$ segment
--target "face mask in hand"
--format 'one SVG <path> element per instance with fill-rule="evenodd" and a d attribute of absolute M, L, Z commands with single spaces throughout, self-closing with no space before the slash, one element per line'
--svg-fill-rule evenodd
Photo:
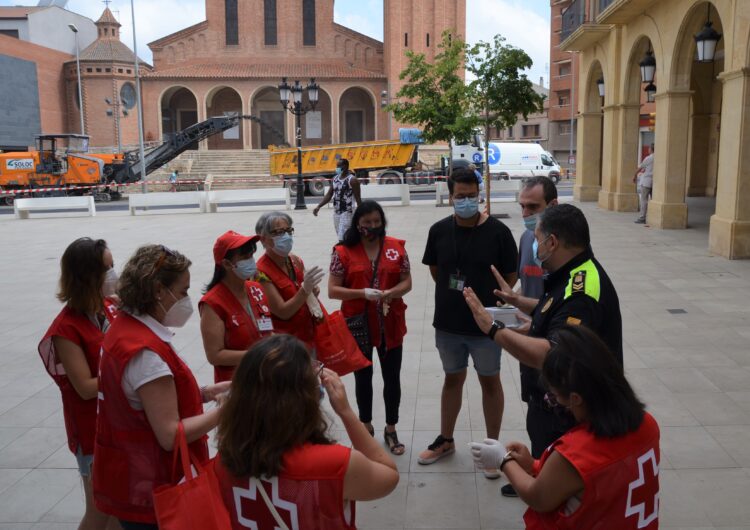
<path fill-rule="evenodd" d="M 454 210 L 457 216 L 463 219 L 469 219 L 478 213 L 478 197 L 465 197 L 467 198 L 454 199 Z"/>
<path fill-rule="evenodd" d="M 523 218 L 523 223 L 526 229 L 529 230 L 533 231 L 535 230 L 538 218 L 538 214 L 534 214 L 527 217 Z"/>
<path fill-rule="evenodd" d="M 254 258 L 250 258 L 238 261 L 234 267 L 234 272 L 239 278 L 243 280 L 247 280 L 251 279 L 255 277 L 257 273 L 257 266 Z"/>
<path fill-rule="evenodd" d="M 293 245 L 293 238 L 290 234 L 284 233 L 284 234 L 277 236 L 273 238 L 274 244 L 273 250 L 279 255 L 283 257 L 287 257 L 290 253 L 292 249 Z"/>
<path fill-rule="evenodd" d="M 117 273 L 113 268 L 109 268 L 106 272 L 104 280 L 102 287 L 102 297 L 110 297 L 116 294 L 117 285 L 119 278 Z"/>
<path fill-rule="evenodd" d="M 193 312 L 193 307 L 192 302 L 189 296 L 179 299 L 168 289 L 169 292 L 176 301 L 177 302 L 168 309 L 161 323 L 167 327 L 179 328 L 184 326 L 191 316 Z M 160 301 L 157 303 L 164 309 Z"/>

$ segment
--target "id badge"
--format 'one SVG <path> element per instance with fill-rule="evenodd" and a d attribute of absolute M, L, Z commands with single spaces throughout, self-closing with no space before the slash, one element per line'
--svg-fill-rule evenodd
<path fill-rule="evenodd" d="M 263 317 L 258 320 L 258 329 L 262 332 L 266 332 L 273 331 L 273 326 L 272 319 L 268 317 Z"/>
<path fill-rule="evenodd" d="M 463 291 L 465 285 L 466 277 L 456 274 L 451 274 L 449 278 L 449 289 L 459 291 Z"/>

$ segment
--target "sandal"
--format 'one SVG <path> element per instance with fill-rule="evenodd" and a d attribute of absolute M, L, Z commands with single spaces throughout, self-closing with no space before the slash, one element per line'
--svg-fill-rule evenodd
<path fill-rule="evenodd" d="M 391 453 L 395 455 L 403 455 L 405 451 L 405 446 L 399 441 L 396 431 L 388 432 L 386 428 L 384 431 L 384 439 Z"/>
<path fill-rule="evenodd" d="M 366 429 L 373 438 L 375 435 L 374 427 L 371 424 L 369 427 L 366 425 L 365 424 Z"/>

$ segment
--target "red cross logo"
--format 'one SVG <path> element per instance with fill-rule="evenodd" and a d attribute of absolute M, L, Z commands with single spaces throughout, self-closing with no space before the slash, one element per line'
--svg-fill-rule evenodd
<path fill-rule="evenodd" d="M 394 249 L 387 249 L 385 254 L 387 259 L 391 261 L 397 261 L 400 255 L 398 251 Z"/>
<path fill-rule="evenodd" d="M 290 530 L 299 530 L 299 523 L 296 504 L 280 499 L 278 477 L 258 479 L 251 476 L 247 489 L 233 486 L 234 503 L 238 522 L 241 526 L 254 530 L 278 530 L 277 523 L 257 488 L 262 487 L 268 494 L 269 499 L 277 509 L 280 516 Z"/>
<path fill-rule="evenodd" d="M 659 467 L 656 460 L 654 448 L 653 448 L 638 458 L 638 478 L 629 484 L 627 503 L 625 513 L 626 518 L 634 515 L 638 515 L 638 528 L 644 528 L 658 518 L 659 502 L 658 479 Z M 650 464 L 647 470 L 645 464 Z"/>
<path fill-rule="evenodd" d="M 263 290 L 256 286 L 251 286 L 250 289 L 251 296 L 258 302 L 262 301 L 264 295 Z"/>

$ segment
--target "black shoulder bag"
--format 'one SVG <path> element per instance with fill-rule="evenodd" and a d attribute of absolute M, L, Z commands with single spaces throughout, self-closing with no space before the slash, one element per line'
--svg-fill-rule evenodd
<path fill-rule="evenodd" d="M 367 311 L 367 304 L 370 302 L 366 300 L 364 312 L 350 317 L 346 318 L 346 324 L 363 354 L 367 355 L 372 350 L 372 342 L 369 331 L 369 321 Z M 382 248 L 382 243 L 377 255 L 370 285 L 371 289 L 374 285 L 377 274 Z"/>

